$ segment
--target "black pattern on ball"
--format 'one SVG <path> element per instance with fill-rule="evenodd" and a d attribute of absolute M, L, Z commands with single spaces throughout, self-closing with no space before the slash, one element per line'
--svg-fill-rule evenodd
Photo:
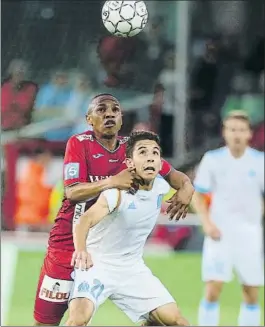
<path fill-rule="evenodd" d="M 148 19 L 148 12 L 145 3 L 142 1 L 131 1 L 106 1 L 102 9 L 102 20 L 104 25 L 108 31 L 114 35 L 122 37 L 129 37 L 139 34 L 144 27 L 147 23 Z"/>

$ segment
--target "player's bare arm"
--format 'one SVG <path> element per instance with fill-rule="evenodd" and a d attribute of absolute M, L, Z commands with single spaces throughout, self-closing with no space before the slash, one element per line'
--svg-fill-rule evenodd
<path fill-rule="evenodd" d="M 215 240 L 219 240 L 221 236 L 221 234 L 219 230 L 215 224 L 212 221 L 209 214 L 209 209 L 206 200 L 205 195 L 202 193 L 195 191 L 192 201 L 192 205 L 200 217 L 202 222 L 203 229 L 205 234 Z"/>
<path fill-rule="evenodd" d="M 96 203 L 83 214 L 80 218 L 79 223 L 75 225 L 73 235 L 75 250 L 72 257 L 71 265 L 76 268 L 83 269 L 88 269 L 93 266 L 93 264 L 90 256 L 86 249 L 86 240 L 89 233 L 90 228 L 91 228 L 97 224 L 107 216 L 110 212 L 107 200 L 103 193 L 101 194 L 98 199 Z M 118 207 L 119 203 L 117 203 L 116 208 Z M 120 190 L 117 190 L 118 195 Z M 119 197 L 117 201 L 119 202 Z"/>
<path fill-rule="evenodd" d="M 173 188 L 177 191 L 169 201 L 170 205 L 167 210 L 170 217 L 170 219 L 174 219 L 178 220 L 186 217 L 191 200 L 194 193 L 194 188 L 189 177 L 185 174 L 181 172 L 174 169 L 173 168 L 165 178 L 172 188 Z"/>
<path fill-rule="evenodd" d="M 129 190 L 132 186 L 134 179 L 134 172 L 128 169 L 126 169 L 114 176 L 112 176 L 103 180 L 91 183 L 79 183 L 65 188 L 65 193 L 67 198 L 71 201 L 83 201 L 93 197 L 98 196 L 102 192 L 107 189 L 116 188 L 122 190 Z"/>

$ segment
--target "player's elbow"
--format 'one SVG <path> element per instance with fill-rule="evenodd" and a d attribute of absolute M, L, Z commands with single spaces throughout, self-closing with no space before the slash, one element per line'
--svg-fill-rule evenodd
<path fill-rule="evenodd" d="M 79 201 L 79 191 L 75 184 L 74 186 L 66 187 L 65 190 L 65 195 L 68 200 L 72 202 L 77 201 Z"/>
<path fill-rule="evenodd" d="M 171 187 L 177 190 L 185 186 L 185 187 L 189 186 L 194 192 L 193 187 L 193 186 L 191 181 L 189 177 L 185 174 L 181 172 L 174 169 L 172 169 L 169 174 L 165 177 L 166 181 L 170 184 Z"/>

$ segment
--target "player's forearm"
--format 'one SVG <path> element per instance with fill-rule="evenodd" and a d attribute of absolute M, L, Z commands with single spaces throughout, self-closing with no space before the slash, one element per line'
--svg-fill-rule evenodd
<path fill-rule="evenodd" d="M 192 193 L 194 192 L 194 188 L 189 177 L 185 174 L 181 172 L 174 169 L 172 169 L 169 174 L 165 178 L 170 185 L 173 189 L 178 190 L 182 188 L 184 188 L 188 191 Z"/>
<path fill-rule="evenodd" d="M 73 231 L 74 238 L 74 242 L 75 250 L 80 251 L 84 251 L 86 247 L 86 240 L 89 233 L 89 230 L 101 221 L 108 213 L 108 208 L 105 204 L 101 197 L 99 198 L 97 202 L 90 208 L 81 216 L 79 221 L 74 227 L 74 233 Z"/>
<path fill-rule="evenodd" d="M 91 216 L 89 216 L 90 209 L 88 209 L 80 218 L 79 222 L 74 226 L 73 236 L 75 249 L 77 251 L 84 251 L 86 248 L 86 242 L 87 236 L 91 227 L 92 227 L 92 223 Z"/>
<path fill-rule="evenodd" d="M 111 182 L 111 178 L 107 178 L 96 182 L 90 183 L 80 183 L 66 188 L 65 191 L 66 197 L 71 201 L 77 202 L 84 201 L 97 196 L 102 192 L 105 190 L 113 187 Z"/>
<path fill-rule="evenodd" d="M 75 227 L 73 235 L 74 241 L 75 250 L 78 251 L 85 251 L 86 247 L 86 241 L 89 230 L 89 226 L 86 230 L 82 224 L 77 224 Z"/>
<path fill-rule="evenodd" d="M 203 194 L 199 193 L 200 192 L 195 192 L 192 199 L 192 206 L 201 219 L 203 224 L 208 222 L 210 221 L 209 210 Z"/>

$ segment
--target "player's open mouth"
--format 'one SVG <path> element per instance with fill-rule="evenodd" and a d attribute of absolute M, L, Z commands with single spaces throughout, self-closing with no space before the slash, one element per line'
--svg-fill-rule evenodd
<path fill-rule="evenodd" d="M 144 168 L 144 171 L 151 172 L 155 172 L 155 168 L 150 166 L 151 167 L 148 167 Z"/>
<path fill-rule="evenodd" d="M 109 120 L 105 122 L 104 125 L 106 127 L 110 128 L 116 125 L 116 122 L 113 120 Z"/>

